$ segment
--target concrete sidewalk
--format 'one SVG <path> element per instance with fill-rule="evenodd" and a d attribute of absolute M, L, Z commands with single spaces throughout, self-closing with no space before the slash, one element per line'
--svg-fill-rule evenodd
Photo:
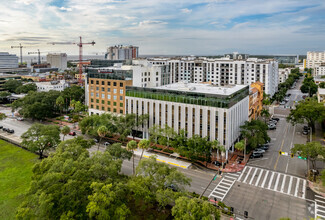
<path fill-rule="evenodd" d="M 144 150 L 143 157 L 148 158 L 151 156 L 155 156 L 157 161 L 163 162 L 171 165 L 180 167 L 186 169 L 190 166 L 191 166 L 191 163 L 183 161 L 184 160 L 175 159 L 174 157 L 170 157 L 164 156 L 157 154 L 145 151 Z M 142 150 L 140 149 L 136 149 L 134 152 L 134 154 L 140 157 L 142 152 Z"/>

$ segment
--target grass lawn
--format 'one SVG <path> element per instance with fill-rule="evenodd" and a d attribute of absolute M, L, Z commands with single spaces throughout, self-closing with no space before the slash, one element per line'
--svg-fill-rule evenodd
<path fill-rule="evenodd" d="M 32 168 L 34 164 L 38 161 L 38 156 L 2 140 L 0 140 L 0 219 L 14 219 L 16 210 L 23 198 L 22 194 L 28 190 L 31 179 L 32 173 Z"/>

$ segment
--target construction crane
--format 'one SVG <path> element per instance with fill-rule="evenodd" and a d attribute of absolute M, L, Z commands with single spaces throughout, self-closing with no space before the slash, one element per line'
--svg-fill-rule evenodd
<path fill-rule="evenodd" d="M 86 43 L 84 43 L 82 42 L 82 38 L 80 35 L 80 41 L 79 43 L 69 42 L 50 42 L 49 44 L 55 45 L 56 44 L 64 44 L 62 45 L 71 44 L 76 44 L 79 48 L 79 84 L 83 85 L 82 84 L 82 69 L 83 65 L 82 60 L 83 62 L 82 49 L 83 45 L 89 44 L 93 46 L 94 46 L 95 42 L 94 41 Z"/>
<path fill-rule="evenodd" d="M 38 54 L 38 64 L 41 64 L 40 52 L 41 53 L 39 49 L 38 50 L 37 52 L 28 52 L 28 54 Z"/>
<path fill-rule="evenodd" d="M 22 48 L 26 48 L 20 44 L 22 43 L 20 43 L 19 46 L 11 46 L 11 48 L 20 48 L 20 56 L 21 64 L 23 64 L 22 57 Z"/>

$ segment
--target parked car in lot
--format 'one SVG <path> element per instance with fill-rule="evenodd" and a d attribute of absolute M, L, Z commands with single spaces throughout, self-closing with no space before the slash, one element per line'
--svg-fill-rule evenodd
<path fill-rule="evenodd" d="M 289 93 L 286 95 L 289 97 L 292 95 Z"/>
<path fill-rule="evenodd" d="M 10 133 L 14 133 L 14 130 L 12 129 L 8 129 L 7 132 Z"/>
<path fill-rule="evenodd" d="M 284 101 L 288 102 L 290 100 L 288 99 L 290 98 L 286 97 L 285 96 Z"/>
<path fill-rule="evenodd" d="M 252 153 L 250 156 L 250 158 L 258 158 L 263 157 L 263 154 L 261 153 Z"/>
<path fill-rule="evenodd" d="M 268 127 L 269 130 L 275 130 L 276 129 L 276 125 L 272 124 L 269 124 Z"/>
<path fill-rule="evenodd" d="M 8 130 L 8 128 L 4 128 L 3 126 L 2 130 L 7 132 Z"/>
<path fill-rule="evenodd" d="M 265 150 L 258 148 L 257 148 L 252 152 L 255 153 L 261 153 L 261 154 L 265 153 Z"/>
<path fill-rule="evenodd" d="M 75 136 L 76 134 L 76 132 L 72 131 L 68 133 L 70 134 L 68 135 Z"/>
<path fill-rule="evenodd" d="M 216 166 L 222 166 L 222 163 L 218 161 L 213 161 L 213 164 Z"/>
<path fill-rule="evenodd" d="M 2 127 L 4 126 L 0 125 L 0 129 L 4 128 Z"/>
<path fill-rule="evenodd" d="M 262 149 L 265 150 L 265 151 L 269 149 L 269 145 L 268 144 L 264 144 L 258 148 Z"/>
<path fill-rule="evenodd" d="M 281 119 L 278 118 L 274 118 L 274 117 L 270 119 L 277 121 L 277 122 Z"/>
<path fill-rule="evenodd" d="M 271 124 L 275 124 L 276 125 L 278 121 L 276 120 L 274 120 L 270 119 L 269 122 Z"/>

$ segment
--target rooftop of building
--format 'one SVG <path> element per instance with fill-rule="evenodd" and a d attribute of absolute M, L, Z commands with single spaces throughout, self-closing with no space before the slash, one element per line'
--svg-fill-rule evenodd
<path fill-rule="evenodd" d="M 175 91 L 192 92 L 206 94 L 221 95 L 228 96 L 239 91 L 244 88 L 248 86 L 246 85 L 237 85 L 217 86 L 211 84 L 195 83 L 177 82 L 179 83 L 175 83 L 157 87 L 155 88 L 158 89 L 171 90 Z"/>

